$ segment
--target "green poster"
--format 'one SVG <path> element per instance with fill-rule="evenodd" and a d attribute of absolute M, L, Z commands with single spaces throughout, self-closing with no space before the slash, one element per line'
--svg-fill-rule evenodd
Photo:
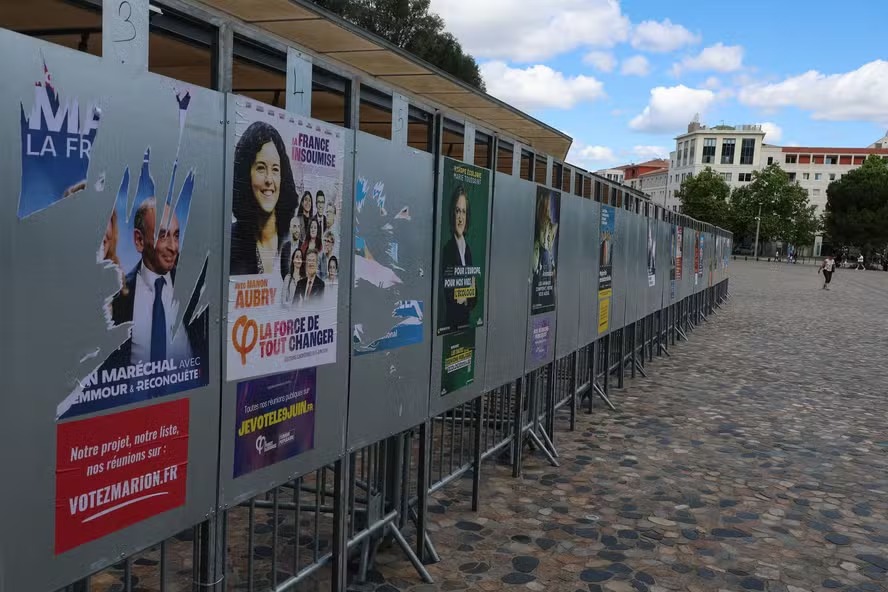
<path fill-rule="evenodd" d="M 442 372 L 442 385 L 441 392 L 442 396 L 460 389 L 474 382 L 475 358 L 475 329 L 470 329 L 465 331 L 446 335 L 443 341 Z"/>
<path fill-rule="evenodd" d="M 484 284 L 487 256 L 489 195 L 490 191 L 490 172 L 486 169 L 445 158 L 443 166 L 443 185 L 439 234 L 439 274 L 437 318 L 437 334 L 441 335 L 483 325 L 484 303 Z"/>

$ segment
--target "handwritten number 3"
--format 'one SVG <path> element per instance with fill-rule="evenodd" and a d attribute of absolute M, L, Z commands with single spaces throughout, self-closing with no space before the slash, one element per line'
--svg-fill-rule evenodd
<path fill-rule="evenodd" d="M 121 39 L 116 39 L 115 42 L 128 42 L 134 40 L 137 35 L 137 29 L 130 19 L 132 18 L 132 4 L 128 1 L 124 1 L 119 4 L 118 11 L 119 16 L 123 18 L 123 22 L 129 25 L 132 33 L 130 37 Z M 124 18 L 124 14 L 125 9 L 127 13 Z"/>

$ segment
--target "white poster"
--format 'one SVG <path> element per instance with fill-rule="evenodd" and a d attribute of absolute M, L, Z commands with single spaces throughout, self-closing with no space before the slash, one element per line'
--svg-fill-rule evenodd
<path fill-rule="evenodd" d="M 233 187 L 228 317 L 227 380 L 237 380 L 336 362 L 337 312 L 339 277 L 340 221 L 343 188 L 344 138 L 340 128 L 265 105 L 244 97 L 236 98 L 235 147 L 232 165 Z"/>

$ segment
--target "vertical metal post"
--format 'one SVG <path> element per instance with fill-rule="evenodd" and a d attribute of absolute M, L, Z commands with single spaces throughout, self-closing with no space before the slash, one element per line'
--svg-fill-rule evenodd
<path fill-rule="evenodd" d="M 428 509 L 428 493 L 430 482 L 431 446 L 430 447 L 429 421 L 427 418 L 420 426 L 420 439 L 417 486 L 417 518 L 416 522 L 417 532 L 416 538 L 417 542 L 417 553 L 421 562 L 425 563 L 427 559 L 427 552 L 425 542 L 425 536 L 427 531 Z"/>
<path fill-rule="evenodd" d="M 636 323 L 631 323 L 631 376 L 634 380 L 636 376 L 637 356 L 638 345 L 637 340 L 638 329 Z M 621 379 L 622 377 L 624 362 L 624 358 L 621 356 Z M 644 341 L 644 323 L 642 323 L 642 348 Z M 624 328 L 624 335 L 623 339 L 625 342 L 625 333 L 627 328 Z"/>
<path fill-rule="evenodd" d="M 624 386 L 624 362 L 626 355 L 626 327 L 624 326 L 620 331 L 620 362 L 618 365 L 618 388 L 622 389 Z"/>
<path fill-rule="evenodd" d="M 345 592 L 347 584 L 347 562 L 348 558 L 347 543 L 348 536 L 347 531 L 348 499 L 349 483 L 346 462 L 350 455 L 336 461 L 334 468 L 334 494 L 332 566 L 332 577 L 331 588 L 332 592 Z M 299 531 L 297 523 L 296 537 L 298 546 Z"/>
<path fill-rule="evenodd" d="M 514 415 L 514 428 L 512 450 L 513 455 L 512 460 L 513 477 L 516 478 L 520 476 L 521 472 L 521 460 L 523 444 L 523 414 L 524 396 L 523 387 L 524 377 L 517 379 Z"/>
<path fill-rule="evenodd" d="M 547 366 L 547 376 L 548 382 L 546 392 L 545 406 L 546 410 L 546 431 L 552 443 L 554 444 L 555 438 L 555 415 L 556 389 L 558 377 L 559 364 L 556 359 Z"/>
<path fill-rule="evenodd" d="M 218 27 L 216 42 L 214 48 L 214 58 L 213 85 L 215 90 L 222 92 L 231 92 L 233 85 L 233 48 L 234 42 L 233 35 L 233 31 L 230 23 L 224 22 Z"/>
<path fill-rule="evenodd" d="M 570 431 L 572 432 L 576 430 L 576 414 L 578 401 L 577 397 L 578 381 L 580 350 L 573 352 L 573 363 L 571 368 L 570 395 Z M 587 348 L 582 348 L 583 351 L 587 351 Z"/>
<path fill-rule="evenodd" d="M 479 506 L 482 456 L 482 427 L 485 422 L 484 396 L 482 395 L 475 400 L 474 419 L 474 466 L 472 496 L 472 511 L 478 512 Z"/>

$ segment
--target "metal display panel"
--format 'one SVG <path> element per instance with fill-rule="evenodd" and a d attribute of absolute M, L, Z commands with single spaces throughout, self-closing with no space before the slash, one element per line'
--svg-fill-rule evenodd
<path fill-rule="evenodd" d="M 524 347 L 528 315 L 532 248 L 532 242 L 515 238 L 532 236 L 534 221 L 534 204 L 536 185 L 515 176 L 497 173 L 495 177 L 492 213 L 490 268 L 490 302 L 496 304 L 488 308 L 488 334 L 484 391 L 488 391 L 521 377 L 524 373 Z"/>
<path fill-rule="evenodd" d="M 558 330 L 556 334 L 555 358 L 561 358 L 570 354 L 579 348 L 579 317 L 582 255 L 583 242 L 582 233 L 583 198 L 563 192 L 561 204 L 561 218 L 559 226 L 558 269 L 558 281 L 556 294 L 557 304 Z"/>
<path fill-rule="evenodd" d="M 624 321 L 626 325 L 635 322 L 646 291 L 641 289 L 640 276 L 642 272 L 641 268 L 640 245 L 640 227 L 642 220 L 634 211 L 624 210 L 624 233 L 626 237 L 624 255 L 622 261 L 624 272 L 624 296 L 625 306 Z"/>
<path fill-rule="evenodd" d="M 598 281 L 599 259 L 600 204 L 590 199 L 581 199 L 580 204 L 580 228 L 581 246 L 579 260 L 580 293 L 579 298 L 579 324 L 578 345 L 582 347 L 598 339 Z"/>
<path fill-rule="evenodd" d="M 348 372 L 351 341 L 349 284 L 347 280 L 339 283 L 336 302 L 337 309 L 335 363 L 295 370 L 289 361 L 279 360 L 279 372 L 243 379 L 225 381 L 222 386 L 222 413 L 219 452 L 219 506 L 227 508 L 289 480 L 332 462 L 343 454 L 348 402 Z M 342 185 L 325 192 L 328 204 L 337 206 L 334 216 L 339 222 L 338 264 L 340 278 L 350 278 L 352 262 L 352 210 L 354 179 L 354 131 L 264 106 L 281 122 L 292 117 L 295 122 L 305 124 L 304 130 L 323 130 L 337 136 L 343 146 Z M 245 423 L 240 399 L 253 393 L 261 397 L 264 389 L 270 397 L 273 389 L 287 389 L 281 393 L 290 396 L 312 386 L 312 372 L 314 401 L 311 418 L 295 425 L 282 422 L 279 429 L 272 423 L 264 427 L 273 429 L 271 438 L 278 448 L 263 451 L 260 442 L 266 442 L 269 437 L 258 424 L 253 424 L 257 437 L 238 435 Z M 247 98 L 236 95 L 227 95 L 226 163 L 236 161 L 237 148 L 236 121 L 243 121 Z M 226 173 L 225 212 L 224 287 L 232 285 L 229 263 L 234 242 L 231 228 L 234 174 Z M 313 178 L 306 174 L 300 187 L 297 169 L 292 168 L 298 195 L 303 195 L 303 190 L 314 190 Z M 301 315 L 282 306 L 280 320 L 285 321 Z M 231 370 L 227 358 L 223 366 L 223 376 L 228 376 Z M 296 137 L 283 140 L 288 148 Z M 229 299 L 234 298 L 234 289 L 227 290 Z M 225 344 L 233 336 L 225 335 Z M 297 407 L 297 413 L 308 411 Z M 281 259 L 288 259 L 282 252 Z"/>
<path fill-rule="evenodd" d="M 664 224 L 651 215 L 649 228 L 653 243 L 654 279 L 654 286 L 650 286 L 650 282 L 648 277 L 648 305 L 647 314 L 652 314 L 663 307 L 663 288 L 665 281 L 663 278 L 663 271 L 664 267 L 663 256 L 664 244 L 668 244 L 663 242 L 663 228 Z"/>
<path fill-rule="evenodd" d="M 434 337 L 432 341 L 431 377 L 429 393 L 429 416 L 435 416 L 475 398 L 484 391 L 486 364 L 488 321 L 484 325 Z M 457 348 L 463 351 L 471 350 L 471 360 L 459 380 L 465 385 L 444 393 L 443 367 L 445 348 Z M 443 211 L 445 158 L 441 158 L 437 165 L 439 174 L 437 182 L 435 216 L 434 228 L 442 228 L 442 216 L 449 215 Z M 434 303 L 438 303 L 439 295 L 441 259 L 443 255 L 440 248 L 434 248 L 433 259 L 434 278 L 432 293 Z M 490 233 L 489 223 L 491 215 L 491 199 L 488 199 L 487 209 L 488 235 L 483 285 L 488 291 L 490 287 L 489 275 Z M 491 300 L 489 292 L 484 299 L 484 319 L 488 318 Z M 433 319 L 434 323 L 438 323 L 438 311 L 436 305 Z M 436 232 L 434 243 L 439 243 L 439 237 Z M 489 180 L 492 186 L 494 177 L 491 173 Z M 472 215 L 477 220 L 477 210 Z M 444 227 L 448 226 L 445 219 Z"/>
<path fill-rule="evenodd" d="M 659 287 L 660 300 L 660 304 L 659 308 L 664 308 L 672 303 L 674 296 L 671 279 L 673 260 L 672 250 L 674 249 L 672 242 L 672 224 L 661 219 L 658 223 L 657 283 Z"/>
<path fill-rule="evenodd" d="M 686 296 L 696 295 L 698 282 L 696 278 L 695 253 L 696 248 L 696 230 L 691 226 L 685 227 L 684 237 L 686 248 L 684 257 L 686 262 L 685 266 L 687 278 L 687 292 Z"/>
<path fill-rule="evenodd" d="M 615 243 L 613 247 L 613 296 L 611 304 L 610 325 L 610 332 L 621 329 L 625 324 L 627 305 L 627 286 L 630 275 L 630 249 L 629 244 L 634 238 L 630 233 L 628 220 L 629 212 L 621 208 L 615 208 Z"/>
<path fill-rule="evenodd" d="M 347 446 L 350 450 L 372 443 L 421 423 L 429 412 L 429 359 L 432 347 L 432 287 L 434 168 L 434 155 L 359 132 L 357 136 L 356 191 L 361 207 L 355 210 L 355 242 L 362 243 L 362 269 L 369 268 L 359 273 L 356 259 L 352 296 L 352 353 Z M 371 272 L 369 266 L 374 263 L 380 266 Z"/>
<path fill-rule="evenodd" d="M 0 174 L 5 182 L 0 207 L 0 264 L 7 275 L 1 309 L 4 347 L 0 367 L 5 383 L 0 415 L 7 420 L 0 441 L 4 453 L 0 545 L 2 590 L 48 590 L 60 588 L 203 520 L 215 508 L 218 429 L 219 351 L 208 344 L 219 342 L 220 292 L 222 225 L 224 95 L 213 92 L 0 29 L 0 54 L 16 58 L 4 60 L 0 118 Z M 145 303 L 149 266 L 158 271 L 150 289 L 159 296 Z"/>

